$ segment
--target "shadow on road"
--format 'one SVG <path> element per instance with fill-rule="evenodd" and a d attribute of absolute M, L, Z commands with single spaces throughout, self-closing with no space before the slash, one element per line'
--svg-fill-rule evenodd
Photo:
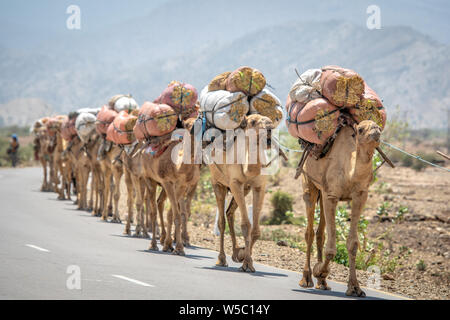
<path fill-rule="evenodd" d="M 222 271 L 240 273 L 245 273 L 242 271 L 237 267 L 225 267 L 213 266 L 211 267 L 201 267 L 201 269 L 210 270 Z M 264 277 L 268 276 L 277 277 L 288 277 L 288 275 L 287 274 L 277 273 L 258 271 L 257 271 L 253 273 L 249 272 L 245 272 L 249 275 L 259 277 Z"/>
<path fill-rule="evenodd" d="M 185 256 L 179 256 L 180 260 L 181 259 L 185 258 L 198 260 L 205 259 L 213 259 L 212 257 L 197 255 L 186 254 Z M 145 253 L 154 254 L 167 255 L 171 255 L 176 256 L 171 253 L 173 252 L 165 252 L 160 249 L 159 251 L 145 250 L 138 250 L 136 251 Z"/>

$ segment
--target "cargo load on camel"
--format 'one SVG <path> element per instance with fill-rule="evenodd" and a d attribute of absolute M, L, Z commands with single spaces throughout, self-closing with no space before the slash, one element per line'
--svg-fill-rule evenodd
<path fill-rule="evenodd" d="M 291 135 L 302 140 L 303 142 L 323 146 L 330 142 L 342 125 L 348 125 L 352 122 L 358 123 L 364 120 L 372 120 L 384 129 L 386 121 L 386 113 L 380 98 L 365 82 L 361 76 L 354 71 L 336 66 L 327 66 L 321 69 L 311 69 L 304 72 L 294 84 L 290 90 L 286 104 L 287 117 L 286 124 Z"/>
<path fill-rule="evenodd" d="M 91 113 L 82 113 L 77 116 L 75 123 L 76 132 L 83 143 L 87 143 L 95 132 L 96 130 L 96 123 L 97 119 L 96 116 Z"/>
<path fill-rule="evenodd" d="M 266 80 L 263 74 L 259 70 L 245 66 L 239 68 L 232 72 L 225 72 L 215 77 L 202 91 L 200 95 L 200 111 L 208 126 L 217 128 L 221 130 L 233 130 L 238 128 L 243 125 L 247 115 L 256 113 L 268 117 L 273 123 L 275 127 L 281 122 L 283 113 L 282 110 L 282 105 L 278 97 L 266 87 Z"/>
<path fill-rule="evenodd" d="M 114 110 L 118 113 L 124 110 L 131 112 L 131 111 L 140 108 L 135 100 L 130 94 L 128 95 L 119 94 L 112 97 L 108 103 L 109 107 Z"/>
<path fill-rule="evenodd" d="M 99 134 L 103 136 L 107 134 L 107 131 L 109 126 L 113 121 L 118 114 L 110 105 L 106 105 L 101 108 L 101 109 L 96 118 L 96 129 Z"/>
<path fill-rule="evenodd" d="M 130 113 L 126 110 L 122 110 L 110 125 L 107 131 L 107 140 L 115 143 L 119 145 L 125 145 L 132 144 L 136 139 L 133 130 L 137 120 L 137 110 L 133 111 Z"/>

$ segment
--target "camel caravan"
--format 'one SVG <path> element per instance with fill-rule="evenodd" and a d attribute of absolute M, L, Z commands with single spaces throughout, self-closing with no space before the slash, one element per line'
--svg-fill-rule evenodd
<path fill-rule="evenodd" d="M 258 69 L 243 67 L 218 75 L 198 93 L 192 85 L 176 81 L 171 82 L 154 102 L 146 101 L 140 107 L 131 95 L 115 95 L 103 107 L 96 109 L 80 109 L 65 115 L 40 119 L 33 124 L 35 155 L 43 167 L 42 191 L 56 191 L 59 200 L 70 200 L 75 193 L 75 203 L 80 210 L 86 210 L 106 221 L 121 223 L 119 201 L 121 196 L 127 196 L 127 208 L 124 235 L 132 235 L 131 225 L 135 223 L 134 236 L 151 238 L 149 250 L 158 251 L 157 239 L 161 243 L 163 251 L 184 256 L 184 247 L 189 245 L 188 221 L 202 166 L 207 166 L 211 173 L 211 183 L 217 200 L 220 247 L 217 266 L 227 267 L 224 240 L 227 220 L 232 243 L 232 261 L 242 263 L 241 271 L 255 272 L 252 257 L 252 249 L 260 234 L 259 220 L 266 191 L 266 169 L 278 155 L 287 159 L 273 133 L 284 118 L 289 133 L 298 140 L 304 151 L 297 169 L 296 178 L 302 176 L 303 194 L 308 222 L 305 237 L 307 245 L 307 256 L 300 287 L 314 287 L 312 276 L 316 278 L 316 289 L 329 290 L 326 279 L 330 271 L 330 263 L 336 254 L 335 212 L 338 201 L 351 201 L 351 225 L 347 243 L 350 265 L 347 295 L 364 297 L 356 277 L 355 262 L 358 245 L 357 225 L 368 196 L 368 188 L 373 179 L 372 158 L 376 149 L 389 162 L 379 148 L 381 134 L 386 122 L 386 113 L 380 98 L 355 71 L 335 66 L 327 66 L 320 69 L 311 69 L 298 76 L 289 93 L 285 107 L 285 117 L 281 101 L 271 90 L 263 74 Z M 235 211 L 239 209 L 244 247 L 238 247 L 234 225 Z M 315 236 L 317 244 L 317 263 L 311 268 L 311 249 Z M 313 227 L 316 204 L 320 209 L 320 223 L 315 233 Z M 250 217 L 245 198 L 251 193 L 253 210 Z M 120 185 L 123 176 L 127 195 L 121 194 Z M 164 212 L 166 201 L 169 209 Z"/>

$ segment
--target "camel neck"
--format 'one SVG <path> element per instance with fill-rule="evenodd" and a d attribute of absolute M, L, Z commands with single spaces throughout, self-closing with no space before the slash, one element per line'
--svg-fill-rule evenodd
<path fill-rule="evenodd" d="M 372 147 L 367 146 L 363 146 L 358 143 L 357 142 L 356 151 L 356 155 L 354 171 L 354 175 L 356 176 L 365 175 L 372 170 L 372 160 L 374 152 L 374 148 Z"/>

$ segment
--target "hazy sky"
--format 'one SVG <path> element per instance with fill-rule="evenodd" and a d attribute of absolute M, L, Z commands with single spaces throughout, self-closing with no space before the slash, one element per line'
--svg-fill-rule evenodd
<path fill-rule="evenodd" d="M 77 5 L 81 8 L 82 22 L 82 33 L 94 32 L 122 22 L 148 15 L 155 8 L 172 0 L 0 0 L 0 44 L 12 48 L 30 48 L 39 43 L 53 37 L 62 35 L 67 32 L 66 23 L 68 16 L 66 12 L 67 7 L 73 4 Z M 380 5 L 382 12 L 382 19 L 383 25 L 407 25 L 417 30 L 430 35 L 435 39 L 444 43 L 450 43 L 450 25 L 449 21 L 450 11 L 450 0 L 361 0 L 355 1 L 333 0 L 320 0 L 320 7 L 325 8 L 334 8 L 326 13 L 318 12 L 306 18 L 313 20 L 345 19 L 354 21 L 355 7 L 358 7 L 358 24 L 365 24 L 365 8 L 371 4 Z M 317 3 L 304 0 L 274 0 L 269 6 L 299 11 L 299 17 L 305 6 L 314 7 Z M 186 0 L 173 5 L 195 6 L 202 2 Z M 255 5 L 263 6 L 268 3 L 262 1 L 254 0 Z M 210 0 L 222 3 L 223 0 Z"/>

